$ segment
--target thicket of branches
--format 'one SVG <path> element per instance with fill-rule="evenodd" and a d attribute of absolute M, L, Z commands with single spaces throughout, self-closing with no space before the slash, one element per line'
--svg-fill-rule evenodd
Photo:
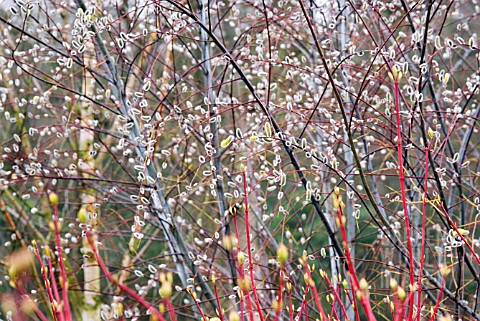
<path fill-rule="evenodd" d="M 352 320 L 479 320 L 480 265 L 478 219 L 480 212 L 479 179 L 479 56 L 476 30 L 480 28 L 476 1 L 425 0 L 363 1 L 347 0 L 177 1 L 173 0 L 99 1 L 18 0 L 3 4 L 0 13 L 0 211 L 1 270 L 0 292 L 2 320 Z"/>

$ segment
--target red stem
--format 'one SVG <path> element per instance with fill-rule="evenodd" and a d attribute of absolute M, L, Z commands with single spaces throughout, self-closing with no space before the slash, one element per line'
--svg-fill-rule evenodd
<path fill-rule="evenodd" d="M 37 306 L 25 291 L 22 285 L 20 282 L 16 282 L 16 285 L 17 289 L 24 301 L 30 301 L 30 305 L 33 309 L 39 318 L 43 321 L 48 321 L 47 317 L 44 314 Z"/>
<path fill-rule="evenodd" d="M 247 308 L 247 309 L 249 313 L 250 320 L 255 320 L 254 318 L 254 314 L 253 307 L 251 301 L 251 299 L 248 293 L 246 294 L 247 298 L 246 300 Z M 246 290 L 245 292 L 243 292 L 245 295 Z"/>
<path fill-rule="evenodd" d="M 96 260 L 99 266 L 109 281 L 117 286 L 124 292 L 154 314 L 157 319 L 161 321 L 167 321 L 162 315 L 153 305 L 149 303 L 141 296 L 131 289 L 124 285 L 119 283 L 112 275 L 111 273 L 105 265 L 98 252 L 96 245 L 93 241 L 91 237 L 91 233 L 88 231 L 86 231 L 86 236 L 90 244 Z"/>
<path fill-rule="evenodd" d="M 278 321 L 282 308 L 281 308 L 283 304 L 283 295 L 284 271 L 283 264 L 281 268 L 280 267 L 279 278 L 279 282 L 278 297 L 278 301 L 279 307 L 275 313 L 275 321 Z"/>
<path fill-rule="evenodd" d="M 214 287 L 214 291 L 218 307 L 218 313 L 220 320 L 224 320 L 223 312 L 222 310 L 220 301 L 218 292 L 217 287 L 214 281 L 213 285 Z"/>
<path fill-rule="evenodd" d="M 164 304 L 165 304 L 169 313 L 170 317 L 172 321 L 177 321 L 176 315 L 175 315 L 173 306 L 171 300 L 169 298 L 165 298 L 164 300 Z"/>
<path fill-rule="evenodd" d="M 420 312 L 421 302 L 421 295 L 422 289 L 421 285 L 423 269 L 425 258 L 424 259 L 425 251 L 426 227 L 426 215 L 427 193 L 429 174 L 429 160 L 428 156 L 433 140 L 432 138 L 429 143 L 425 150 L 425 167 L 424 190 L 422 204 L 422 227 L 421 238 L 422 236 L 421 249 L 420 260 L 419 273 L 417 283 L 418 292 L 417 301 L 418 312 L 417 310 L 416 320 L 420 321 L 421 311 Z"/>
<path fill-rule="evenodd" d="M 407 241 L 410 262 L 413 262 L 414 262 L 413 249 L 411 241 L 411 231 L 407 205 L 406 193 L 405 188 L 405 179 L 403 163 L 402 141 L 401 124 L 400 112 L 399 91 L 400 93 L 399 87 L 398 78 L 395 78 L 394 81 L 395 97 L 396 119 L 397 143 L 397 149 L 399 168 L 399 176 L 401 192 L 402 204 L 404 214 L 404 218 L 406 227 Z M 415 281 L 414 268 L 414 264 L 412 263 L 410 265 L 409 277 L 410 281 L 410 291 L 413 291 Z M 413 310 L 413 305 L 409 310 L 409 312 L 407 320 L 412 320 Z"/>
<path fill-rule="evenodd" d="M 405 313 L 405 309 L 406 303 L 399 299 L 397 295 L 394 295 L 395 316 L 395 317 L 394 321 L 399 321 L 403 320 Z"/>
<path fill-rule="evenodd" d="M 238 262 L 238 252 L 242 251 L 241 250 L 241 247 L 240 240 L 236 215 L 233 215 L 233 218 L 236 235 L 237 241 L 237 257 L 236 264 L 238 264 L 237 269 L 239 274 L 239 278 L 243 279 L 245 275 L 243 263 Z M 241 317 L 242 321 L 244 321 L 245 316 L 245 308 L 243 299 L 245 294 L 247 298 L 247 309 L 250 309 L 250 314 L 252 314 L 250 301 L 250 297 L 248 292 L 244 291 L 241 289 L 240 301 Z"/>
<path fill-rule="evenodd" d="M 242 170 L 245 199 L 245 210 L 246 230 L 247 246 L 248 250 L 249 264 L 249 270 L 253 293 L 254 299 L 259 315 L 261 321 L 265 321 L 264 320 L 256 289 L 253 268 L 253 261 L 251 247 L 249 221 L 249 207 L 248 196 L 247 185 L 246 174 L 244 170 Z"/>
<path fill-rule="evenodd" d="M 202 319 L 202 321 L 207 321 L 207 319 L 204 314 L 202 309 L 201 308 L 192 291 L 191 290 L 187 290 L 188 294 L 189 293 L 193 300 L 201 315 Z"/>
<path fill-rule="evenodd" d="M 48 319 L 43 313 L 31 299 L 31 298 L 28 297 L 28 295 L 24 295 L 31 301 L 31 306 L 33 306 L 33 308 L 37 316 L 43 321 L 48 321 Z"/>
<path fill-rule="evenodd" d="M 309 292 L 310 288 L 310 284 L 307 283 L 305 288 L 305 292 L 303 298 L 302 304 L 300 309 L 295 319 L 299 321 L 302 314 L 304 308 L 305 308 L 307 301 L 307 296 Z"/>
<path fill-rule="evenodd" d="M 440 205 L 448 221 L 451 226 L 456 232 L 457 234 L 461 239 L 473 255 L 474 258 L 479 265 L 480 265 L 480 260 L 476 253 L 471 246 L 467 241 L 463 235 L 461 234 L 456 225 L 453 221 L 449 215 L 447 211 L 443 206 L 441 203 Z"/>
<path fill-rule="evenodd" d="M 349 273 L 351 278 L 352 291 L 356 293 L 360 293 L 360 301 L 365 311 L 368 321 L 377 321 L 373 313 L 367 293 L 360 288 L 358 279 L 355 268 L 351 259 L 350 250 L 346 244 L 345 249 L 345 255 Z M 341 201 L 339 196 L 337 193 L 336 198 L 337 196 L 338 207 L 337 214 L 343 241 L 345 245 L 348 239 L 347 237 L 345 225 L 343 220 L 344 216 Z"/>
<path fill-rule="evenodd" d="M 440 291 L 436 301 L 436 306 L 435 304 L 434 310 L 430 319 L 429 320 L 429 321 L 433 321 L 436 319 L 436 315 L 438 311 L 440 305 L 441 299 L 442 298 L 445 286 L 445 280 L 444 278 L 442 288 L 441 286 Z"/>
<path fill-rule="evenodd" d="M 394 307 L 392 309 L 392 304 L 391 306 L 390 302 L 387 303 L 390 310 L 391 316 L 391 320 L 395 320 L 395 316 Z"/>
<path fill-rule="evenodd" d="M 50 282 L 52 286 L 54 295 L 55 295 L 55 301 L 57 304 L 56 310 L 60 306 L 61 302 L 61 301 L 56 280 L 54 271 L 51 259 L 49 256 L 47 259 L 48 268 L 50 275 Z M 59 310 L 57 310 L 57 311 L 60 321 L 64 321 L 64 316 L 63 311 Z"/>
<path fill-rule="evenodd" d="M 240 311 L 241 309 L 240 313 L 241 321 L 245 321 L 244 309 L 245 311 L 243 298 L 241 295 L 240 300 Z"/>
<path fill-rule="evenodd" d="M 294 321 L 293 312 L 293 311 L 292 294 L 290 290 L 289 293 L 289 321 Z M 326 318 L 325 320 L 327 320 Z"/>
<path fill-rule="evenodd" d="M 332 290 L 334 294 L 335 299 L 338 301 L 341 307 L 344 314 L 345 315 L 347 315 L 347 312 L 343 303 L 340 297 L 339 297 L 337 292 L 333 285 L 328 278 L 329 277 L 325 274 L 324 273 L 324 278 L 329 285 Z M 336 314 L 336 311 L 335 312 Z"/>
<path fill-rule="evenodd" d="M 58 252 L 58 258 L 60 270 L 61 278 L 60 283 L 62 288 L 63 300 L 63 308 L 65 319 L 67 321 L 72 321 L 72 316 L 69 302 L 68 293 L 68 284 L 66 271 L 63 259 L 63 245 L 61 244 L 61 240 L 59 228 L 58 223 L 59 223 L 58 210 L 58 204 L 53 204 L 53 216 L 55 232 L 56 248 Z"/>
<path fill-rule="evenodd" d="M 312 286 L 313 294 L 314 298 L 317 306 L 320 312 L 323 321 L 324 320 L 328 320 L 325 313 L 319 298 L 318 292 L 315 283 L 313 287 Z M 308 278 L 314 282 L 312 278 L 310 270 L 307 265 L 305 268 Z"/>
<path fill-rule="evenodd" d="M 322 318 L 320 319 L 323 320 L 328 320 L 328 319 L 321 304 L 320 299 L 315 285 L 314 287 L 312 287 L 313 294 L 317 307 L 319 310 Z"/>
<path fill-rule="evenodd" d="M 356 307 L 355 293 L 354 292 L 353 287 L 351 288 L 352 294 L 351 296 L 347 289 L 345 290 L 345 294 L 346 294 L 349 301 L 354 307 L 354 309 L 357 321 L 358 320 L 360 320 L 360 318 L 358 310 Z"/>
<path fill-rule="evenodd" d="M 49 283 L 50 283 L 50 281 L 47 274 L 47 268 L 45 267 L 41 258 L 39 250 L 37 245 L 35 243 L 34 247 L 35 251 L 34 250 L 37 259 L 40 265 L 42 275 L 44 279 L 45 286 L 48 297 L 50 301 L 52 311 L 54 318 L 55 321 L 59 320 L 60 318 L 59 319 L 60 312 L 53 308 L 54 296 L 53 298 L 52 288 Z"/>

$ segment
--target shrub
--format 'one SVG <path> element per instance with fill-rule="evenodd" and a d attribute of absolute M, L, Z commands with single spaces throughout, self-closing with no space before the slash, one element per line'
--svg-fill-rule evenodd
<path fill-rule="evenodd" d="M 0 15 L 0 117 L 2 152 L 0 163 L 0 200 L 2 231 L 2 319 L 13 320 L 308 320 L 416 320 L 457 319 L 480 320 L 477 304 L 480 285 L 477 223 L 480 206 L 478 191 L 478 46 L 479 8 L 475 2 L 411 1 L 236 1 L 43 1 L 18 0 L 6 3 Z"/>

